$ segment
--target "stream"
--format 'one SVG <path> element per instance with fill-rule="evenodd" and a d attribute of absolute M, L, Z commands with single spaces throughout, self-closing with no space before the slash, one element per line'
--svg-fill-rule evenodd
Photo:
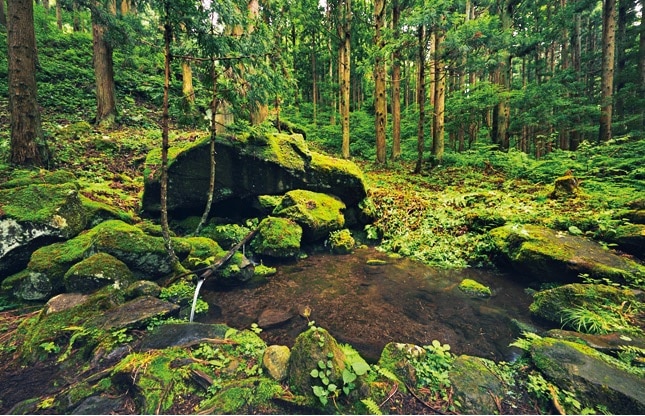
<path fill-rule="evenodd" d="M 311 310 L 309 320 L 315 321 L 315 325 L 327 329 L 339 342 L 352 344 L 367 361 L 376 362 L 385 344 L 394 341 L 428 346 L 434 340 L 450 345 L 452 353 L 473 355 L 500 361 L 511 361 L 517 356 L 519 350 L 508 345 L 520 335 L 512 323 L 513 319 L 539 327 L 538 323 L 533 321 L 528 310 L 532 298 L 511 275 L 488 270 L 472 269 L 450 270 L 432 268 L 408 259 L 394 259 L 372 248 L 357 249 L 353 255 L 313 254 L 294 263 L 277 265 L 278 273 L 268 278 L 267 282 L 251 286 L 224 288 L 215 280 L 207 280 L 202 287 L 201 297 L 209 304 L 209 312 L 196 316 L 195 321 L 205 323 L 224 323 L 235 328 L 249 328 L 253 324 L 277 316 L 279 323 L 264 328 L 260 335 L 267 343 L 292 346 L 297 335 L 308 328 L 308 320 L 301 315 L 304 309 Z M 486 299 L 469 297 L 456 287 L 465 278 L 471 278 L 492 288 L 493 296 Z M 366 261 L 375 259 L 387 261 L 382 265 L 368 265 Z"/>

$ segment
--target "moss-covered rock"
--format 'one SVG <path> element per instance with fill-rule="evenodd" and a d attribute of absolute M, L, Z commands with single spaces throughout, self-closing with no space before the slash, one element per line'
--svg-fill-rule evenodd
<path fill-rule="evenodd" d="M 76 264 L 97 253 L 106 253 L 124 263 L 132 272 L 136 279 L 147 279 L 160 277 L 172 272 L 172 264 L 169 258 L 162 238 L 148 235 L 139 228 L 117 220 L 106 221 L 68 241 L 49 245 L 36 250 L 32 255 L 26 269 L 5 280 L 2 284 L 2 290 L 11 292 L 24 299 L 27 288 L 37 280 L 42 288 L 48 280 L 49 292 L 40 290 L 41 295 L 40 299 L 45 299 L 63 290 L 65 274 Z M 196 250 L 190 243 L 190 239 L 175 238 L 173 242 L 174 250 L 181 261 L 191 252 Z"/>
<path fill-rule="evenodd" d="M 293 258 L 299 254 L 302 235 L 302 228 L 294 221 L 287 218 L 267 217 L 260 222 L 258 229 L 258 233 L 252 241 L 251 246 L 253 252 L 261 256 L 266 256 L 280 258 Z"/>
<path fill-rule="evenodd" d="M 355 241 L 352 235 L 350 230 L 346 229 L 341 229 L 343 230 L 332 231 L 329 236 L 329 241 L 330 247 L 332 252 L 336 254 L 350 254 L 353 250 L 355 246 Z"/>
<path fill-rule="evenodd" d="M 112 256 L 106 253 L 97 253 L 73 265 L 64 275 L 64 280 L 65 290 L 69 292 L 90 293 L 107 285 L 113 284 L 119 288 L 125 288 L 133 281 L 133 277 L 132 273 L 124 263 Z"/>
<path fill-rule="evenodd" d="M 462 355 L 455 360 L 449 374 L 450 382 L 453 389 L 455 401 L 460 402 L 459 409 L 460 413 L 467 414 L 495 414 L 499 411 L 494 398 L 497 397 L 505 397 L 507 390 L 495 370 L 496 366 L 495 362 L 482 358 Z"/>
<path fill-rule="evenodd" d="M 281 345 L 272 345 L 267 347 L 263 356 L 262 363 L 263 367 L 274 380 L 279 381 L 286 379 L 288 372 L 288 365 L 291 352 L 289 347 Z"/>
<path fill-rule="evenodd" d="M 616 244 L 620 250 L 633 254 L 641 259 L 645 259 L 645 224 L 631 224 L 625 225 L 616 228 L 615 233 L 607 236 L 607 240 Z"/>
<path fill-rule="evenodd" d="M 39 183 L 0 189 L 0 276 L 7 276 L 24 268 L 27 263 L 32 252 L 44 245 L 57 241 L 74 237 L 86 227 L 86 215 L 78 194 L 77 184 L 71 183 L 55 184 Z"/>
<path fill-rule="evenodd" d="M 325 388 L 320 376 L 313 378 L 312 370 L 323 373 L 329 382 L 338 386 L 343 386 L 342 374 L 345 367 L 345 355 L 335 339 L 324 329 L 315 327 L 309 329 L 297 336 L 291 351 L 289 362 L 288 379 L 289 385 L 294 393 L 307 397 L 313 405 L 320 402 L 314 392 L 314 387 Z"/>
<path fill-rule="evenodd" d="M 225 383 L 222 387 L 216 394 L 200 403 L 199 409 L 200 413 L 207 414 L 250 414 L 254 413 L 263 414 L 283 414 L 284 410 L 280 409 L 276 404 L 275 399 L 283 396 L 284 392 L 282 386 L 276 381 L 271 379 L 260 377 L 253 377 L 247 379 L 237 380 Z"/>
<path fill-rule="evenodd" d="M 575 197 L 578 193 L 579 180 L 574 177 L 572 173 L 569 170 L 564 176 L 557 178 L 554 182 L 554 189 L 549 196 L 549 197 L 554 199 Z"/>
<path fill-rule="evenodd" d="M 566 326 L 579 332 L 600 333 L 606 333 L 614 331 L 638 331 L 638 321 L 636 316 L 629 318 L 637 321 L 635 325 L 626 318 L 627 311 L 633 308 L 641 309 L 642 305 L 635 296 L 633 291 L 605 285 L 593 284 L 569 284 L 536 293 L 533 302 L 530 306 L 530 311 L 534 314 L 549 321 Z"/>
<path fill-rule="evenodd" d="M 478 297 L 490 297 L 492 293 L 490 288 L 472 279 L 464 279 L 458 286 L 459 289 L 465 293 L 471 296 Z"/>
<path fill-rule="evenodd" d="M 526 224 L 522 225 L 514 224 L 509 224 L 502 227 L 496 228 L 489 233 L 494 244 L 500 253 L 497 260 L 504 265 L 509 264 L 518 271 L 540 281 L 553 282 L 573 282 L 580 281 L 580 275 L 585 274 L 594 279 L 607 279 L 620 283 L 628 283 L 638 287 L 645 287 L 645 267 L 633 261 L 607 250 L 596 242 L 580 237 L 538 226 Z"/>
<path fill-rule="evenodd" d="M 304 190 L 294 190 L 285 194 L 280 204 L 274 210 L 273 215 L 289 218 L 298 223 L 303 229 L 303 238 L 307 241 L 315 241 L 327 238 L 330 232 L 341 229 L 345 223 L 343 212 L 345 208 L 345 204 L 337 198 L 331 195 L 318 193 Z"/>
<path fill-rule="evenodd" d="M 242 206 L 251 207 L 259 195 L 281 195 L 290 190 L 301 189 L 335 194 L 348 206 L 355 206 L 367 195 L 362 172 L 353 162 L 331 158 L 310 151 L 301 136 L 276 133 L 258 134 L 245 138 L 218 137 L 216 144 L 216 191 L 214 202 L 241 200 L 248 201 Z M 209 141 L 207 137 L 181 148 L 170 148 L 169 167 L 168 210 L 180 211 L 184 216 L 189 213 L 199 214 L 203 211 L 209 186 Z M 159 149 L 150 152 L 146 161 L 145 187 L 142 204 L 145 212 L 156 214 L 160 211 L 159 192 L 160 164 Z"/>
<path fill-rule="evenodd" d="M 638 376 L 625 371 L 625 366 L 615 359 L 584 345 L 572 342 L 550 338 L 535 339 L 531 344 L 530 353 L 532 360 L 540 371 L 552 382 L 561 389 L 572 392 L 583 407 L 593 408 L 599 405 L 606 406 L 609 413 L 616 414 L 643 414 L 645 410 L 645 379 L 642 372 Z"/>
<path fill-rule="evenodd" d="M 420 357 L 426 354 L 426 350 L 418 345 L 395 342 L 389 342 L 383 349 L 378 362 L 378 366 L 386 369 L 393 373 L 400 381 L 404 385 L 416 386 L 417 382 L 417 376 L 415 367 L 411 363 L 410 359 Z"/>

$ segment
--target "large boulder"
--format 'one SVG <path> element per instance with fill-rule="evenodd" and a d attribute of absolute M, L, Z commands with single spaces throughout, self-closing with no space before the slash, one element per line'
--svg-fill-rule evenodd
<path fill-rule="evenodd" d="M 645 224 L 630 224 L 628 225 L 624 225 L 616 228 L 614 233 L 606 237 L 607 240 L 616 244 L 618 248 L 642 259 L 645 259 Z"/>
<path fill-rule="evenodd" d="M 594 241 L 567 233 L 529 224 L 520 225 L 516 224 L 509 224 L 504 226 L 493 229 L 490 234 L 496 247 L 501 255 L 497 258 L 505 265 L 510 265 L 521 273 L 527 275 L 536 280 L 544 282 L 576 282 L 581 280 L 580 275 L 584 274 L 593 279 L 606 279 L 620 283 L 629 283 L 637 286 L 641 285 L 645 277 L 645 267 L 631 260 L 613 253 Z"/>
<path fill-rule="evenodd" d="M 621 362 L 582 344 L 550 338 L 542 338 L 532 342 L 530 352 L 532 360 L 545 377 L 560 388 L 574 393 L 577 400 L 585 407 L 592 408 L 599 405 L 605 406 L 610 414 L 645 414 L 645 379 L 642 372 L 635 374 L 629 372 Z"/>
<path fill-rule="evenodd" d="M 495 397 L 502 397 L 506 394 L 507 388 L 502 382 L 503 378 L 498 375 L 499 371 L 495 362 L 482 358 L 462 355 L 455 360 L 449 374 L 451 385 L 453 389 L 455 399 L 460 403 L 459 409 L 462 414 L 496 414 L 499 410 L 495 401 Z"/>
<path fill-rule="evenodd" d="M 33 251 L 44 245 L 73 237 L 85 228 L 87 221 L 76 183 L 66 181 L 73 180 L 69 173 L 47 174 L 37 178 L 29 176 L 19 178 L 3 183 L 0 190 L 0 277 L 6 277 L 25 268 Z"/>
<path fill-rule="evenodd" d="M 230 209 L 237 202 L 243 202 L 237 208 L 248 209 L 259 195 L 280 195 L 295 189 L 301 189 L 332 194 L 338 197 L 349 207 L 355 206 L 366 197 L 366 192 L 363 174 L 353 162 L 329 157 L 310 151 L 301 135 L 295 134 L 270 133 L 263 135 L 258 134 L 245 137 L 218 137 L 216 144 L 216 188 L 214 203 L 225 201 Z M 209 156 L 209 140 L 205 138 L 180 148 L 171 148 L 168 172 L 168 209 L 184 216 L 191 213 L 201 213 L 205 207 L 209 186 L 210 161 Z M 160 212 L 160 150 L 153 150 L 148 156 L 146 163 L 145 185 L 142 206 L 145 212 L 156 215 Z"/>
<path fill-rule="evenodd" d="M 255 254 L 266 257 L 283 258 L 293 258 L 299 254 L 302 235 L 302 227 L 292 220 L 287 218 L 271 217 L 267 217 L 260 222 L 258 229 L 258 233 L 251 242 L 251 247 Z"/>

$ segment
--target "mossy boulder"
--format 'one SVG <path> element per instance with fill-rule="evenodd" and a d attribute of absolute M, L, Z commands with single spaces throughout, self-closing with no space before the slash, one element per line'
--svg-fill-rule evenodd
<path fill-rule="evenodd" d="M 118 220 L 111 220 L 102 223 L 70 240 L 60 243 L 56 243 L 40 248 L 32 254 L 26 269 L 2 281 L 2 289 L 24 299 L 30 288 L 48 286 L 49 290 L 38 290 L 38 299 L 43 300 L 63 291 L 65 274 L 76 264 L 97 253 L 106 253 L 124 263 L 132 272 L 135 279 L 147 279 L 160 277 L 172 272 L 172 264 L 168 257 L 162 237 L 154 237 L 147 234 L 141 229 Z M 196 251 L 188 239 L 174 238 L 173 243 L 174 249 L 180 260 L 184 260 L 190 253 Z"/>
<path fill-rule="evenodd" d="M 582 344 L 550 338 L 541 338 L 533 341 L 530 350 L 530 355 L 532 360 L 545 377 L 561 389 L 574 393 L 577 400 L 581 403 L 582 407 L 592 408 L 599 405 L 605 406 L 610 414 L 645 414 L 645 374 L 641 369 L 639 373 L 629 372 L 624 363 Z"/>
<path fill-rule="evenodd" d="M 65 290 L 69 292 L 90 293 L 105 286 L 112 284 L 119 288 L 125 288 L 133 281 L 133 277 L 132 273 L 124 263 L 116 258 L 106 253 L 97 253 L 73 265 L 64 275 L 64 280 Z"/>
<path fill-rule="evenodd" d="M 459 409 L 460 413 L 465 414 L 496 414 L 499 410 L 495 402 L 494 397 L 505 397 L 507 390 L 502 382 L 502 378 L 498 375 L 499 371 L 495 362 L 483 358 L 463 355 L 456 358 L 449 373 L 450 383 L 453 389 L 455 401 L 460 402 Z"/>
<path fill-rule="evenodd" d="M 535 225 L 508 224 L 491 230 L 490 235 L 499 253 L 496 260 L 503 265 L 510 265 L 521 273 L 541 282 L 578 282 L 582 273 L 594 279 L 607 279 L 620 283 L 626 283 L 642 287 L 645 283 L 645 267 L 631 260 L 613 253 L 594 241 L 581 237 Z"/>
<path fill-rule="evenodd" d="M 377 365 L 390 371 L 405 385 L 413 386 L 417 384 L 417 376 L 415 367 L 411 364 L 411 359 L 421 357 L 426 354 L 426 350 L 419 346 L 412 344 L 392 342 L 386 344 L 382 351 Z"/>
<path fill-rule="evenodd" d="M 329 238 L 329 243 L 331 251 L 336 254 L 350 254 L 353 250 L 356 244 L 354 239 L 349 229 L 341 229 L 343 230 L 331 231 Z"/>
<path fill-rule="evenodd" d="M 289 360 L 291 353 L 289 347 L 281 345 L 272 345 L 267 347 L 263 356 L 262 363 L 263 367 L 272 378 L 277 381 L 281 381 L 287 378 Z"/>
<path fill-rule="evenodd" d="M 534 296 L 533 302 L 529 308 L 532 313 L 542 318 L 560 325 L 564 325 L 572 329 L 582 332 L 606 333 L 616 331 L 627 331 L 632 330 L 637 331 L 636 327 L 630 325 L 624 317 L 625 311 L 632 307 L 640 307 L 641 303 L 637 299 L 633 291 L 600 284 L 569 284 L 538 292 Z"/>
<path fill-rule="evenodd" d="M 620 250 L 627 252 L 641 259 L 645 259 L 645 224 L 630 224 L 628 225 L 624 225 L 616 228 L 615 233 L 606 236 L 606 239 L 611 242 L 616 244 Z"/>
<path fill-rule="evenodd" d="M 472 279 L 465 279 L 457 286 L 461 291 L 471 296 L 485 298 L 490 297 L 492 293 L 490 288 Z"/>
<path fill-rule="evenodd" d="M 58 241 L 74 237 L 84 229 L 87 223 L 85 211 L 79 197 L 78 189 L 76 183 L 34 183 L 21 186 L 7 187 L 9 182 L 4 184 L 4 188 L 0 190 L 0 276 L 8 276 L 22 269 L 26 266 L 32 252 L 45 245 Z"/>
<path fill-rule="evenodd" d="M 249 137 L 218 137 L 216 144 L 216 190 L 214 198 L 215 204 L 226 202 L 217 206 L 218 212 L 229 210 L 233 214 L 238 214 L 240 210 L 251 208 L 259 195 L 280 195 L 295 189 L 303 189 L 337 195 L 347 206 L 355 206 L 367 195 L 363 174 L 353 162 L 331 158 L 310 151 L 302 137 L 297 134 L 268 133 L 253 135 Z M 205 138 L 180 148 L 171 148 L 169 166 L 168 209 L 185 215 L 189 213 L 200 214 L 203 210 L 208 192 L 210 164 L 208 148 L 209 140 Z M 156 215 L 160 212 L 160 155 L 159 150 L 152 150 L 146 159 L 145 185 L 142 204 L 144 212 Z M 238 205 L 235 201 L 244 201 Z"/>
<path fill-rule="evenodd" d="M 301 333 L 296 339 L 292 348 L 289 360 L 288 379 L 289 385 L 294 393 L 308 398 L 311 404 L 315 404 L 320 401 L 314 393 L 314 387 L 325 388 L 321 377 L 313 378 L 312 370 L 323 373 L 329 382 L 338 386 L 343 386 L 342 372 L 346 367 L 344 353 L 335 339 L 324 329 L 316 327 Z"/>
<path fill-rule="evenodd" d="M 293 258 L 299 254 L 302 235 L 302 228 L 294 221 L 287 218 L 267 217 L 260 222 L 258 229 L 258 233 L 251 242 L 251 248 L 256 255 L 280 258 Z"/>
<path fill-rule="evenodd" d="M 345 223 L 343 212 L 345 205 L 341 200 L 332 195 L 318 193 L 305 190 L 294 190 L 286 193 L 282 199 L 281 203 L 275 208 L 273 215 L 292 219 L 302 227 L 303 231 L 303 239 L 306 241 L 315 241 L 327 238 L 330 232 L 342 229 Z"/>
<path fill-rule="evenodd" d="M 564 176 L 557 178 L 554 182 L 554 189 L 549 196 L 549 197 L 553 199 L 570 198 L 574 197 L 578 194 L 579 190 L 579 180 L 573 176 L 573 175 L 569 170 Z"/>

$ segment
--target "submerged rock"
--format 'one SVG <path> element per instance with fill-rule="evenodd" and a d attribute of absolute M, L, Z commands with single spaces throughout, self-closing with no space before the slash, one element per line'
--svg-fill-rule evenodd
<path fill-rule="evenodd" d="M 585 274 L 594 279 L 607 279 L 620 283 L 631 283 L 637 285 L 645 279 L 645 267 L 631 260 L 613 253 L 597 243 L 582 237 L 571 235 L 567 233 L 529 224 L 520 225 L 516 224 L 510 224 L 495 229 L 490 232 L 494 243 L 501 255 L 498 259 L 504 264 L 509 264 L 518 271 L 542 282 L 573 282 L 580 281 L 580 275 Z"/>
<path fill-rule="evenodd" d="M 235 206 L 241 210 L 251 207 L 259 195 L 280 195 L 295 189 L 304 189 L 316 192 L 329 193 L 339 197 L 348 207 L 356 205 L 367 196 L 362 172 L 353 162 L 329 157 L 310 151 L 301 135 L 295 134 L 267 133 L 269 134 L 235 138 L 219 137 L 216 143 L 216 192 L 214 198 L 215 203 L 226 201 L 230 208 L 235 201 L 247 201 Z M 169 163 L 168 210 L 183 213 L 201 213 L 206 205 L 210 167 L 208 146 L 209 140 L 205 139 L 183 147 L 170 149 L 171 159 Z M 160 150 L 154 150 L 147 156 L 145 186 L 142 205 L 144 211 L 156 215 L 160 212 Z"/>
<path fill-rule="evenodd" d="M 465 293 L 471 296 L 478 297 L 490 297 L 492 293 L 490 288 L 474 280 L 470 279 L 464 279 L 458 286 L 459 289 Z"/>

